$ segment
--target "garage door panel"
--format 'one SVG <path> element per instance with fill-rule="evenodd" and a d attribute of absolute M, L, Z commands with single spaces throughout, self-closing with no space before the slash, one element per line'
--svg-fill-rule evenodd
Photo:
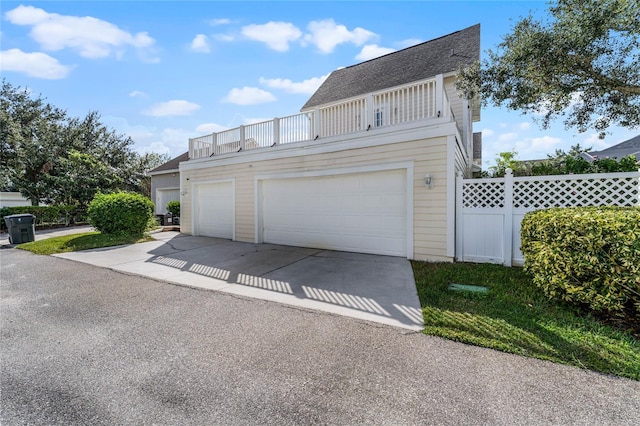
<path fill-rule="evenodd" d="M 407 215 L 406 170 L 386 171 L 316 177 L 264 180 L 262 186 L 262 200 L 263 240 L 270 243 L 402 256 L 406 256 Z"/>
<path fill-rule="evenodd" d="M 232 182 L 220 182 L 216 183 L 200 184 L 196 185 L 195 222 L 195 231 L 196 235 L 231 239 L 233 238 L 234 218 L 234 201 L 233 186 Z"/>

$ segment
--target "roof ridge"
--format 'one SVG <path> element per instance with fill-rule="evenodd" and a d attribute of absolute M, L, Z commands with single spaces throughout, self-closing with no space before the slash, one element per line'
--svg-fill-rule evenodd
<path fill-rule="evenodd" d="M 429 43 L 457 34 L 475 27 L 479 27 L 481 23 L 477 23 L 466 28 L 458 30 L 448 34 L 428 40 L 409 46 L 402 49 L 393 51 L 380 56 L 363 61 L 358 63 L 343 67 L 342 69 L 346 69 L 358 66 L 373 61 L 383 58 L 387 56 L 395 54 Z"/>

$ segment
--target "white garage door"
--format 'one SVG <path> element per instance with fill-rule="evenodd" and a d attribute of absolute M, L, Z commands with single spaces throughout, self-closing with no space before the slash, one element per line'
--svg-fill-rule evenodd
<path fill-rule="evenodd" d="M 180 201 L 180 193 L 179 189 L 156 189 L 156 214 L 164 214 L 168 211 L 166 206 L 168 202 L 173 201 Z"/>
<path fill-rule="evenodd" d="M 398 256 L 407 256 L 407 204 L 406 170 L 385 171 L 302 178 L 273 179 L 262 181 L 262 214 L 263 240 L 269 243 Z"/>
<path fill-rule="evenodd" d="M 195 185 L 194 193 L 194 235 L 233 239 L 234 215 L 234 201 L 233 186 L 232 182 L 220 182 L 216 183 L 205 183 Z"/>

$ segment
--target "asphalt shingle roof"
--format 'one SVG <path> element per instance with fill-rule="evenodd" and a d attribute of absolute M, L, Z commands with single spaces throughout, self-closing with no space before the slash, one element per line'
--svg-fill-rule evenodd
<path fill-rule="evenodd" d="M 615 158 L 620 159 L 629 155 L 635 155 L 640 161 L 640 134 L 628 140 L 600 151 L 590 152 L 590 155 L 595 156 L 599 158 Z"/>
<path fill-rule="evenodd" d="M 179 169 L 179 163 L 185 161 L 189 160 L 188 152 L 186 152 L 176 157 L 161 165 L 149 171 L 148 173 L 155 173 L 164 171 L 175 170 Z"/>
<path fill-rule="evenodd" d="M 357 96 L 433 77 L 437 75 L 456 71 L 460 64 L 470 64 L 480 59 L 480 23 L 459 31 L 358 64 L 334 71 L 329 76 L 302 108 L 303 110 Z"/>

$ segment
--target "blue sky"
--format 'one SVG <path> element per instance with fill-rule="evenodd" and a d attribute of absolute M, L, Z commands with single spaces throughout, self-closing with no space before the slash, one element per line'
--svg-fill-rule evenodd
<path fill-rule="evenodd" d="M 266 2 L 170 1 L 4 1 L 1 7 L 1 76 L 14 85 L 28 88 L 74 116 L 81 117 L 94 110 L 102 115 L 103 122 L 118 132 L 131 136 L 139 152 L 155 151 L 176 156 L 187 150 L 189 138 L 249 123 L 296 114 L 330 71 L 481 23 L 481 51 L 494 48 L 517 20 L 531 12 L 537 16 L 545 16 L 547 5 L 544 1 L 377 1 L 323 2 L 301 1 Z M 474 131 L 483 131 L 483 166 L 490 165 L 498 152 L 516 150 L 522 160 L 544 157 L 556 149 L 566 149 L 577 143 L 600 150 L 637 135 L 640 130 L 613 128 L 605 140 L 598 140 L 595 132 L 580 134 L 556 122 L 551 129 L 543 130 L 528 116 L 502 109 L 483 108 L 481 121 L 474 124 Z"/>

